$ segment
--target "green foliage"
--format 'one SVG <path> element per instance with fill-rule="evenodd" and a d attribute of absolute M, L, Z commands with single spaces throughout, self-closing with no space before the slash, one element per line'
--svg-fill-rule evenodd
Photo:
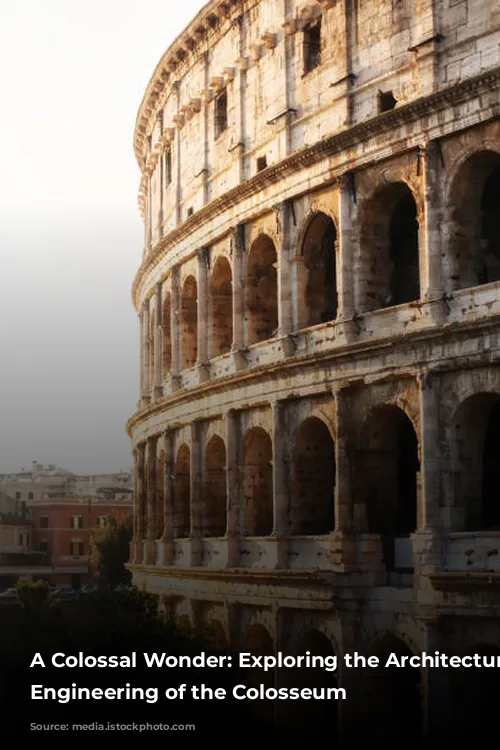
<path fill-rule="evenodd" d="M 129 584 L 131 577 L 125 566 L 129 559 L 130 548 L 133 532 L 133 520 L 131 515 L 120 521 L 115 518 L 111 517 L 106 528 L 94 534 L 93 539 L 93 566 L 101 585 L 116 586 L 123 583 Z"/>
<path fill-rule="evenodd" d="M 50 591 L 49 584 L 45 581 L 41 580 L 32 581 L 19 579 L 16 585 L 16 588 L 19 600 L 25 609 L 38 609 L 48 603 Z"/>

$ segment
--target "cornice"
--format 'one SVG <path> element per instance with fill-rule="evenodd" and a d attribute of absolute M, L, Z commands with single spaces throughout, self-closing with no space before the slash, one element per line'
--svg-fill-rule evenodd
<path fill-rule="evenodd" d="M 250 179 L 230 190 L 202 208 L 174 229 L 159 242 L 144 259 L 135 277 L 132 288 L 132 301 L 137 309 L 137 294 L 142 277 L 153 269 L 164 255 L 192 233 L 194 229 L 202 223 L 207 222 L 222 214 L 242 201 L 281 181 L 289 175 L 304 167 L 312 166 L 327 157 L 349 149 L 369 138 L 382 135 L 399 126 L 409 124 L 445 108 L 467 100 L 472 95 L 494 89 L 500 82 L 500 66 L 492 70 L 414 101 L 355 125 L 350 128 L 326 137 L 311 146 L 304 147 L 279 163 L 270 166 Z M 338 174 L 331 177 L 341 176 L 341 168 Z"/>
<path fill-rule="evenodd" d="M 126 423 L 126 431 L 129 437 L 133 439 L 133 430 L 142 422 L 173 408 L 183 401 L 201 397 L 205 394 L 224 393 L 228 388 L 269 376 L 276 372 L 283 373 L 293 376 L 293 370 L 339 363 L 347 359 L 354 359 L 358 362 L 364 356 L 371 358 L 375 355 L 392 351 L 397 344 L 413 348 L 417 344 L 431 341 L 442 342 L 451 334 L 456 337 L 469 337 L 474 333 L 478 335 L 491 329 L 497 330 L 500 319 L 499 314 L 490 317 L 460 324 L 459 329 L 454 322 L 437 327 L 431 327 L 402 335 L 360 341 L 322 352 L 317 352 L 301 357 L 291 357 L 285 360 L 256 368 L 251 368 L 224 378 L 206 382 L 197 387 L 176 392 L 170 396 L 150 404 L 134 413 Z M 446 373 L 465 366 L 462 355 L 452 358 L 448 357 L 446 362 L 434 363 L 416 361 L 412 363 L 412 369 L 416 376 L 424 365 L 437 373 Z M 349 388 L 365 383 L 366 374 L 362 374 L 349 381 Z M 388 375 L 401 378 L 405 373 L 388 368 Z M 477 366 L 491 366 L 491 360 L 485 362 L 480 360 Z M 468 368 L 475 366 L 469 355 L 467 359 Z M 379 368 L 377 377 L 383 378 L 384 374 Z M 342 376 L 341 383 L 346 379 Z"/>
<path fill-rule="evenodd" d="M 134 134 L 134 152 L 140 168 L 144 168 L 143 153 L 143 142 L 147 134 L 149 123 L 155 112 L 158 102 L 166 84 L 175 72 L 177 79 L 179 68 L 195 54 L 199 41 L 205 38 L 206 34 L 213 30 L 221 19 L 229 18 L 234 11 L 241 5 L 242 0 L 209 0 L 190 23 L 172 43 L 161 58 L 155 69 L 144 94 L 136 119 Z"/>

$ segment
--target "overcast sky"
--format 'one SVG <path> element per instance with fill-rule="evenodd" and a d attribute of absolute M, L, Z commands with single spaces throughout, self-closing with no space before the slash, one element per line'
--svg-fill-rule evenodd
<path fill-rule="evenodd" d="M 131 284 L 142 255 L 143 229 L 136 203 L 140 176 L 133 152 L 133 131 L 137 112 L 146 86 L 165 49 L 204 5 L 203 0 L 5 0 L 0 0 L 0 425 L 0 471 L 16 471 L 36 461 L 55 464 L 79 472 L 113 471 L 131 466 L 131 450 L 124 423 L 134 412 L 139 394 L 138 320 L 131 301 Z"/>

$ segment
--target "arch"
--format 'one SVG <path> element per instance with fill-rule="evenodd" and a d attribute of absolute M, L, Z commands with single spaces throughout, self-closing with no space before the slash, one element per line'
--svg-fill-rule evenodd
<path fill-rule="evenodd" d="M 361 228 L 360 257 L 360 298 L 357 302 L 360 313 L 418 300 L 420 296 L 419 241 L 418 208 L 412 191 L 405 182 L 395 182 L 377 191 L 363 209 L 363 220 Z"/>
<path fill-rule="evenodd" d="M 454 482 L 452 502 L 455 510 L 457 530 L 471 531 L 500 529 L 500 502 L 498 496 L 498 488 L 500 484 L 500 463 L 499 458 L 500 432 L 500 393 L 492 392 L 483 392 L 469 397 L 459 405 L 452 419 L 449 436 L 452 475 Z"/>
<path fill-rule="evenodd" d="M 162 310 L 162 330 L 163 352 L 163 373 L 165 377 L 171 370 L 172 366 L 172 352 L 171 329 L 171 297 L 170 293 L 167 293 L 164 298 Z"/>
<path fill-rule="evenodd" d="M 450 288 L 454 290 L 468 288 L 500 280 L 500 153 L 492 150 L 483 150 L 471 155 L 460 165 L 451 183 L 447 203 L 449 210 L 446 226 L 446 233 L 449 238 L 447 253 L 447 260 Z"/>
<path fill-rule="evenodd" d="M 178 449 L 175 465 L 174 494 L 174 530 L 176 538 L 186 538 L 190 536 L 191 522 L 191 493 L 190 470 L 190 449 L 185 443 Z"/>
<path fill-rule="evenodd" d="M 233 343 L 233 302 L 232 273 L 230 263 L 225 257 L 221 256 L 217 260 L 213 269 L 210 281 L 210 293 L 209 297 L 210 305 L 211 339 L 211 354 L 214 358 L 230 351 Z"/>
<path fill-rule="evenodd" d="M 246 303 L 247 309 L 247 340 L 249 345 L 268 340 L 274 336 L 278 328 L 278 292 L 277 269 L 277 255 L 275 245 L 269 236 L 263 234 L 252 243 L 247 263 Z"/>
<path fill-rule="evenodd" d="M 452 718 L 451 722 L 457 738 L 463 740 L 481 740 L 490 739 L 497 730 L 498 722 L 498 707 L 500 703 L 500 682 L 498 678 L 498 667 L 485 667 L 473 668 L 461 667 L 453 670 L 453 679 L 450 684 L 452 708 Z M 500 646 L 491 644 L 481 644 L 469 647 L 463 655 L 472 655 L 477 654 L 491 659 L 490 663 L 495 663 L 500 657 Z"/>
<path fill-rule="evenodd" d="M 243 443 L 243 485 L 242 532 L 244 536 L 269 536 L 273 530 L 273 481 L 272 458 L 272 441 L 268 433 L 260 427 L 255 427 L 246 432 Z"/>
<path fill-rule="evenodd" d="M 226 450 L 224 442 L 218 435 L 213 435 L 206 447 L 205 462 L 205 474 L 204 491 L 205 495 L 204 512 L 204 535 L 208 537 L 220 537 L 226 534 L 226 507 L 227 503 L 226 476 Z"/>
<path fill-rule="evenodd" d="M 178 631 L 184 636 L 188 636 L 192 635 L 192 627 L 190 619 L 187 614 L 183 614 L 177 618 L 177 622 L 176 623 Z"/>
<path fill-rule="evenodd" d="M 369 722 L 370 730 L 375 743 L 389 742 L 391 747 L 401 743 L 419 746 L 423 731 L 423 717 L 421 683 L 421 670 L 408 664 L 402 667 L 392 666 L 385 666 L 391 654 L 395 654 L 398 659 L 418 655 L 402 639 L 391 633 L 387 633 L 376 640 L 368 652 L 367 656 L 378 656 L 380 666 L 365 669 L 363 677 L 363 695 L 365 710 L 365 721 Z"/>
<path fill-rule="evenodd" d="M 401 408 L 393 404 L 386 404 L 372 409 L 361 432 L 359 448 L 356 455 L 356 470 L 355 475 L 357 500 L 366 510 L 366 520 L 369 533 L 381 534 L 383 557 L 388 570 L 413 567 L 410 560 L 404 565 L 396 559 L 396 540 L 406 538 L 417 529 L 418 494 L 420 465 L 418 439 L 412 422 Z"/>
<path fill-rule="evenodd" d="M 183 285 L 181 296 L 181 357 L 182 369 L 186 369 L 193 366 L 196 363 L 198 351 L 198 300 L 197 283 L 194 276 L 188 276 Z"/>
<path fill-rule="evenodd" d="M 249 626 L 244 642 L 245 650 L 246 650 L 255 655 L 274 655 L 274 641 L 268 629 L 260 623 L 254 623 Z"/>
<path fill-rule="evenodd" d="M 206 627 L 208 644 L 216 651 L 224 653 L 229 651 L 229 645 L 225 630 L 222 624 L 219 620 L 209 620 Z"/>
<path fill-rule="evenodd" d="M 334 495 L 335 491 L 335 446 L 329 430 L 323 421 L 316 417 L 312 417 L 305 420 L 296 431 L 293 440 L 292 460 L 293 468 L 292 514 L 291 523 L 292 533 L 299 535 L 318 535 L 327 534 L 334 530 L 335 526 Z"/>
<path fill-rule="evenodd" d="M 300 700 L 296 709 L 290 715 L 294 730 L 306 736 L 309 732 L 312 725 L 317 732 L 328 732 L 329 737 L 334 741 L 338 739 L 339 723 L 339 706 L 335 701 L 321 700 Z M 333 660 L 337 655 L 334 647 L 329 637 L 315 627 L 303 633 L 297 645 L 297 655 L 308 655 L 316 657 L 328 658 L 330 666 L 333 666 Z M 338 668 L 334 671 L 326 670 L 326 661 L 324 666 L 318 665 L 307 668 L 297 668 L 293 680 L 294 684 L 298 683 L 301 688 L 338 688 Z"/>
<path fill-rule="evenodd" d="M 335 225 L 332 219 L 324 213 L 318 211 L 309 220 L 302 240 L 300 252 L 304 266 L 304 277 L 297 290 L 299 306 L 303 305 L 303 310 L 299 310 L 300 328 L 307 327 L 334 320 L 337 318 L 338 302 L 336 259 L 337 233 Z"/>

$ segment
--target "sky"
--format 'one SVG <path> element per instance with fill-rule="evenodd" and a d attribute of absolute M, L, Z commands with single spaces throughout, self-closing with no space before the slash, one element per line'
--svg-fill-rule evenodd
<path fill-rule="evenodd" d="M 150 77 L 165 50 L 204 5 L 204 0 L 27 0 L 0 0 L 0 472 L 16 472 L 36 461 L 83 473 L 116 471 L 131 467 L 131 446 L 124 424 L 136 409 L 139 392 L 139 322 L 131 300 L 131 284 L 141 261 L 144 233 L 137 202 L 140 174 L 133 151 L 133 134 L 137 112 Z"/>

